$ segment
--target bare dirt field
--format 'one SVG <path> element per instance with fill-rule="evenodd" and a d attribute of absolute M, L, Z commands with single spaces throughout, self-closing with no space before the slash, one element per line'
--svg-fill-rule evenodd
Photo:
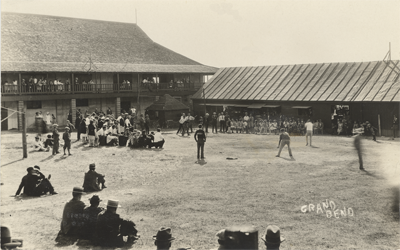
<path fill-rule="evenodd" d="M 72 156 L 55 155 L 47 152 L 31 152 L 26 160 L 22 158 L 21 134 L 8 132 L 1 135 L 1 223 L 11 226 L 13 237 L 21 237 L 24 241 L 24 249 L 93 249 L 91 245 L 78 243 L 70 246 L 57 246 L 54 240 L 59 230 L 64 203 L 71 199 L 72 187 L 83 185 L 83 177 L 90 163 L 96 163 L 98 172 L 105 174 L 108 188 L 97 193 L 104 202 L 108 199 L 119 199 L 121 207 L 118 211 L 122 218 L 131 219 L 136 223 L 141 238 L 131 249 L 155 249 L 152 238 L 161 226 L 171 227 L 175 240 L 171 247 L 190 247 L 194 249 L 209 249 L 217 247 L 216 231 L 234 225 L 252 225 L 257 226 L 260 238 L 269 224 L 277 224 L 286 240 L 280 249 L 398 249 L 400 245 L 399 213 L 393 209 L 398 202 L 399 164 L 400 142 L 379 138 L 377 143 L 367 138 L 363 140 L 365 171 L 359 170 L 358 160 L 351 137 L 313 136 L 313 147 L 305 147 L 305 137 L 292 137 L 292 149 L 294 158 L 290 159 L 285 146 L 280 158 L 274 157 L 277 153 L 278 136 L 273 135 L 209 134 L 205 148 L 206 164 L 196 164 L 196 145 L 192 135 L 188 137 L 176 136 L 173 130 L 164 133 L 166 143 L 163 150 L 141 150 L 122 147 L 110 147 L 90 148 L 80 142 L 72 143 Z M 51 181 L 59 195 L 36 198 L 15 198 L 10 196 L 15 194 L 22 177 L 26 174 L 26 167 L 39 165 L 45 175 L 52 174 Z M 88 198 L 94 194 L 83 195 L 83 201 L 89 205 Z M 34 134 L 29 134 L 28 143 L 33 144 Z M 258 248 L 265 249 L 260 239 Z M 226 158 L 239 158 L 232 161 Z"/>

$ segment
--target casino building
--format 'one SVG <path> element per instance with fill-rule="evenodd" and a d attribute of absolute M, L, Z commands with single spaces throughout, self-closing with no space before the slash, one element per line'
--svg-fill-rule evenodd
<path fill-rule="evenodd" d="M 2 119 L 10 115 L 13 110 L 26 110 L 27 128 L 34 126 L 36 112 L 40 112 L 54 114 L 59 125 L 65 125 L 68 113 L 72 111 L 73 121 L 77 110 L 93 112 L 95 108 L 106 111 L 109 106 L 117 117 L 121 111 L 135 108 L 141 113 L 162 95 L 169 94 L 186 105 L 191 107 L 191 96 L 202 87 L 205 77 L 212 75 L 219 69 L 214 67 L 203 65 L 166 48 L 150 39 L 137 24 L 30 14 L 8 13 L 1 13 L 1 93 Z M 21 129 L 22 124 L 20 115 L 14 114 L 2 123 L 2 130 Z"/>

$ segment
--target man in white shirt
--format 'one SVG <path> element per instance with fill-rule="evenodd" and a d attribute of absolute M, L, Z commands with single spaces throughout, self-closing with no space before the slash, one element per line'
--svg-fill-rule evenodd
<path fill-rule="evenodd" d="M 156 148 L 163 148 L 163 146 L 165 142 L 165 140 L 161 133 L 161 132 L 160 128 L 157 128 L 157 131 L 154 136 L 154 141 L 153 146 Z"/>
<path fill-rule="evenodd" d="M 308 146 L 308 136 L 310 136 L 310 146 L 312 146 L 312 140 L 313 128 L 313 124 L 310 120 L 309 118 L 305 124 L 306 130 L 306 146 Z"/>
<path fill-rule="evenodd" d="M 220 126 L 220 132 L 225 132 L 225 117 L 223 112 L 221 112 L 219 117 L 218 119 Z"/>
<path fill-rule="evenodd" d="M 186 113 L 182 113 L 182 115 L 179 121 L 179 126 L 178 130 L 176 134 L 178 134 L 182 129 L 182 136 L 184 136 L 185 130 L 185 125 L 186 125 L 185 123 L 187 122 L 188 118 L 185 114 Z"/>
<path fill-rule="evenodd" d="M 248 116 L 247 112 L 245 112 L 245 116 L 243 118 L 243 122 L 246 122 L 246 126 L 244 126 L 244 129 L 248 135 L 248 132 L 249 134 L 248 127 L 250 117 Z"/>
<path fill-rule="evenodd" d="M 195 119 L 189 112 L 187 117 L 188 125 L 188 131 L 190 127 L 191 133 L 193 133 L 193 129 L 192 126 Z"/>

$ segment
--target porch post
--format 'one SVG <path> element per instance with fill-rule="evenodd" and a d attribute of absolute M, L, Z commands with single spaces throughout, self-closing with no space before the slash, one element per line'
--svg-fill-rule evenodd
<path fill-rule="evenodd" d="M 116 110 L 115 115 L 116 113 L 116 117 L 117 119 L 120 115 L 121 109 L 121 102 L 120 97 L 117 97 L 116 100 Z"/>
<path fill-rule="evenodd" d="M 23 124 L 22 113 L 20 113 L 20 112 L 24 112 L 25 111 L 24 108 L 24 101 L 18 101 L 18 111 L 21 111 L 18 113 L 18 129 L 20 132 L 23 128 Z"/>
<path fill-rule="evenodd" d="M 72 124 L 75 124 L 76 118 L 76 99 L 71 99 L 71 104 L 72 120 Z"/>

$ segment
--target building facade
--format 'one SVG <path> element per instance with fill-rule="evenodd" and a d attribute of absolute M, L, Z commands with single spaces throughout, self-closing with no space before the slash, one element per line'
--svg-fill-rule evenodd
<path fill-rule="evenodd" d="M 25 110 L 28 128 L 34 126 L 35 113 L 41 111 L 44 115 L 48 112 L 56 117 L 55 122 L 64 126 L 70 112 L 74 123 L 76 110 L 92 112 L 96 109 L 106 111 L 109 107 L 117 117 L 122 110 L 137 109 L 139 113 L 143 111 L 161 96 L 167 93 L 188 105 L 192 105 L 190 97 L 204 84 L 204 77 L 215 74 L 217 68 L 203 65 L 166 48 L 154 42 L 135 24 L 39 15 L 11 13 L 2 13 L 2 22 L 1 33 L 2 51 L 1 93 L 2 119 L 8 116 L 12 110 Z M 21 115 L 13 115 L 2 123 L 2 130 L 11 129 L 21 129 Z"/>
<path fill-rule="evenodd" d="M 399 115 L 400 96 L 399 61 L 376 61 L 378 62 L 330 63 L 299 65 L 282 65 L 259 67 L 247 67 L 221 68 L 193 97 L 194 111 L 200 114 L 215 112 L 220 112 L 226 109 L 230 110 L 234 114 L 242 114 L 246 111 L 256 115 L 265 113 L 282 115 L 289 117 L 316 120 L 322 120 L 327 132 L 332 132 L 332 125 L 344 116 L 347 120 L 361 122 L 369 122 L 378 129 L 380 135 L 392 136 L 393 115 Z"/>

